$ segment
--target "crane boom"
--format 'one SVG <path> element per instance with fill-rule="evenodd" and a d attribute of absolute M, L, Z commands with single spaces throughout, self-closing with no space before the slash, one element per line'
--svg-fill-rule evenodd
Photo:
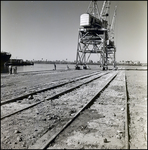
<path fill-rule="evenodd" d="M 117 10 L 117 6 L 115 6 L 114 14 L 112 20 L 110 28 L 110 39 L 111 41 L 114 37 L 114 31 L 115 19 Z"/>
<path fill-rule="evenodd" d="M 100 14 L 101 19 L 102 18 L 103 12 L 105 5 L 106 1 L 104 1 L 103 4 Z"/>
<path fill-rule="evenodd" d="M 111 25 L 110 30 L 113 30 L 113 26 L 115 22 L 116 13 L 117 9 L 117 6 L 115 6 L 115 8 L 114 13 Z"/>
<path fill-rule="evenodd" d="M 88 13 L 97 18 L 100 19 L 98 6 L 96 0 L 92 0 L 89 5 L 88 10 L 87 8 L 87 13 Z"/>
<path fill-rule="evenodd" d="M 111 2 L 109 1 L 104 1 L 102 7 L 100 14 L 101 21 L 102 20 L 103 20 L 107 21 L 107 17 L 109 14 L 109 10 Z"/>

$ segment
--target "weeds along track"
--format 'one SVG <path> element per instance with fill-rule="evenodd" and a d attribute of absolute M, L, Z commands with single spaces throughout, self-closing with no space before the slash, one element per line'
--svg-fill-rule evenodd
<path fill-rule="evenodd" d="M 39 103 L 35 106 L 31 108 L 11 116 L 12 117 L 6 117 L 1 120 L 2 125 L 1 129 L 2 133 L 1 135 L 2 139 L 1 141 L 2 148 L 14 148 L 25 149 L 23 148 L 31 149 L 35 148 L 40 149 L 46 149 L 50 144 L 51 141 L 52 143 L 59 134 L 60 134 L 80 115 L 82 111 L 91 106 L 101 93 L 116 76 L 118 72 L 111 71 L 113 72 L 107 72 L 96 75 L 86 80 L 87 84 L 81 83 L 73 85 L 74 90 L 72 90 L 72 86 L 66 90 L 66 92 L 62 91 L 60 95 L 49 97 L 47 96 L 45 100 Z"/>
<path fill-rule="evenodd" d="M 11 99 L 1 103 L 2 107 L 1 106 L 2 111 L 2 115 L 1 120 L 7 117 L 9 117 L 17 113 L 25 110 L 35 106 L 46 100 L 49 100 L 54 99 L 64 94 L 73 90 L 98 78 L 99 78 L 105 74 L 109 73 L 108 72 L 104 73 L 100 73 L 100 74 L 98 72 L 88 75 L 76 78 L 72 80 L 67 82 L 61 83 L 57 85 L 47 88 L 31 93 L 20 97 L 14 98 L 16 99 Z M 10 112 L 9 114 L 5 114 L 6 110 Z"/>

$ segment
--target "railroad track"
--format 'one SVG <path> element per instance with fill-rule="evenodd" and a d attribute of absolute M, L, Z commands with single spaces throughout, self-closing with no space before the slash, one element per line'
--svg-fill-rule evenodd
<path fill-rule="evenodd" d="M 34 78 L 33 74 L 26 74 L 20 75 L 20 74 L 12 76 L 8 76 L 8 78 L 2 77 L 1 92 L 1 102 L 7 101 L 7 100 L 11 99 L 15 99 L 15 98 L 20 96 L 20 97 L 30 93 L 39 90 L 50 87 L 57 84 L 66 82 L 67 81 L 75 79 L 75 76 L 80 77 L 85 74 L 81 72 L 79 76 L 77 76 L 77 72 L 76 72 L 72 70 L 71 71 L 67 71 L 67 73 L 62 73 L 62 71 L 61 70 L 58 74 L 58 71 L 52 73 L 51 78 L 49 78 L 50 74 L 49 71 L 47 76 L 43 73 L 42 75 L 40 71 L 39 74 L 36 74 L 35 72 L 35 76 Z M 19 83 L 17 83 L 17 82 L 19 78 L 22 78 L 22 81 Z M 9 92 L 4 91 L 5 89 L 6 91 L 8 86 L 10 86 Z M 91 71 L 91 73 L 95 73 L 97 71 Z M 21 87 L 19 88 L 16 86 L 17 85 Z M 32 82 L 32 84 L 31 84 L 27 82 Z M 84 75 L 89 75 L 88 73 Z M 55 78 L 56 76 L 58 78 Z M 27 85 L 30 84 L 30 86 Z M 36 80 L 33 79 L 35 78 Z M 6 79 L 6 84 L 5 82 Z M 85 70 L 84 72 L 86 72 Z M 89 70 L 88 72 L 90 72 Z M 54 76 L 55 73 L 55 77 Z M 16 85 L 14 84 L 16 83 Z M 63 78 L 64 77 L 66 78 Z"/>
<path fill-rule="evenodd" d="M 41 137 L 34 145 L 29 147 L 29 149 L 37 149 L 35 148 L 42 149 L 50 149 L 50 144 L 51 146 L 53 142 L 55 145 L 55 141 L 58 136 L 64 131 L 65 131 L 65 129 L 69 127 L 71 123 L 79 117 L 83 111 L 91 107 L 95 101 L 100 95 L 101 93 L 110 83 L 117 75 L 117 73 L 116 73 L 112 75 L 103 85 L 95 95 L 83 106 L 83 108 L 78 111 L 74 116 L 74 117 L 67 121 L 67 123 L 65 123 L 63 127 L 58 130 L 57 131 L 53 136 L 49 137 L 49 134 L 50 130 L 45 132 L 44 136 Z M 125 83 L 124 87 L 125 105 L 125 148 L 128 149 L 129 149 L 129 136 L 128 121 L 129 117 L 128 119 L 128 96 L 126 76 L 124 75 L 125 79 L 124 77 L 124 83 Z M 107 143 L 107 142 L 108 141 L 104 142 Z M 85 124 L 84 127 L 85 129 Z M 53 148 L 52 146 L 51 149 Z"/>
<path fill-rule="evenodd" d="M 28 106 L 24 107 L 23 108 L 12 112 L 8 114 L 2 115 L 1 120 L 7 117 L 9 117 L 20 112 L 35 106 L 45 101 L 54 99 L 73 90 L 74 90 L 85 84 L 87 84 L 92 81 L 97 79 L 104 75 L 109 73 L 110 72 L 102 73 L 96 72 L 92 74 L 91 74 L 76 78 L 72 80 L 67 82 L 61 83 L 57 85 L 47 88 L 34 92 L 12 99 L 2 102 L 1 101 L 1 105 L 3 105 L 18 101 L 18 100 L 21 101 L 25 98 L 28 98 L 29 95 L 31 99 L 32 97 L 32 101 L 34 101 L 33 96 L 34 95 L 38 94 L 39 93 L 44 94 L 41 92 L 46 92 L 57 88 L 59 87 L 63 88 L 64 85 L 67 85 L 71 83 L 74 83 L 74 86 L 73 84 L 71 88 L 71 84 L 70 87 L 65 89 L 61 92 L 55 93 L 57 94 L 52 94 L 52 95 L 47 97 L 44 99 L 34 103 Z M 78 83 L 75 87 L 75 83 L 79 81 L 80 81 L 83 83 Z M 83 82 L 82 81 L 85 79 L 85 81 Z M 16 107 L 15 105 L 14 107 Z M 89 78 L 91 79 L 88 79 Z"/>
<path fill-rule="evenodd" d="M 125 128 L 125 135 L 126 149 L 130 149 L 130 145 L 129 140 L 130 142 L 129 135 L 129 117 L 130 119 L 129 112 L 129 106 L 128 102 L 129 96 L 127 86 L 127 78 L 125 73 L 125 80 L 124 78 L 125 84 L 124 88 L 125 86 L 125 121 L 126 119 L 125 123 L 126 121 Z"/>
<path fill-rule="evenodd" d="M 81 113 L 91 107 L 96 100 L 101 94 L 115 78 L 117 76 L 118 72 L 110 73 L 109 72 L 104 74 L 97 76 L 99 77 L 92 80 L 87 81 L 87 85 L 88 83 L 90 87 L 91 86 L 94 84 L 99 81 L 100 86 L 94 93 L 92 93 L 91 99 L 90 97 L 84 102 L 79 100 L 75 102 L 82 104 L 83 102 L 83 107 L 76 107 L 76 111 L 70 113 L 72 113 L 72 114 L 64 119 L 60 116 L 63 113 L 72 106 L 68 106 L 68 105 L 69 104 L 64 104 L 64 108 L 67 105 L 67 108 L 65 108 L 65 110 L 61 112 L 61 114 L 56 116 L 56 112 L 55 111 L 55 115 L 51 117 L 51 115 L 49 121 L 46 117 L 46 121 L 47 121 L 49 125 L 52 119 L 57 122 L 51 125 L 53 126 L 48 125 L 46 128 L 46 130 L 42 131 L 42 135 L 40 135 L 36 141 L 31 144 L 28 143 L 26 148 L 31 149 L 48 149 L 49 147 L 62 132 L 70 126 L 75 119 L 76 121 L 78 117 L 81 116 Z M 64 92 L 59 95 L 51 97 L 45 98 L 47 99 L 43 102 L 46 104 L 40 103 L 38 104 L 41 105 L 37 107 L 41 109 L 39 110 L 43 110 L 47 109 L 49 111 L 51 108 L 52 107 L 48 105 L 50 104 L 55 107 L 55 110 L 54 111 L 58 110 L 63 104 L 64 103 L 68 102 L 67 100 L 64 102 L 60 102 L 65 99 L 63 94 L 65 94 L 65 98 L 66 100 L 69 96 L 68 94 L 72 92 L 72 89 L 70 88 L 64 93 Z M 128 123 L 125 127 L 126 130 L 125 135 L 126 146 L 127 148 L 129 147 L 128 130 Z M 83 87 L 88 86 L 81 83 L 83 85 L 77 85 L 73 90 L 76 91 L 76 87 L 80 89 Z M 124 91 L 126 100 L 128 99 L 127 92 L 126 83 Z M 127 124 L 128 122 L 128 114 L 126 114 L 125 117 Z M 9 118 L 6 117 L 2 118 L 6 121 L 8 121 Z M 128 106 L 126 105 L 127 103 L 124 105 L 126 106 L 126 110 L 128 110 Z M 31 108 L 33 109 L 32 112 L 35 112 L 35 108 Z M 101 78 L 102 80 L 102 82 L 100 82 L 101 81 L 97 78 Z M 16 118 L 19 118 L 19 114 L 18 114 Z M 126 77 L 125 79 L 125 84 L 126 82 Z M 61 96 L 61 100 L 60 98 L 59 96 Z M 47 100 L 51 100 L 50 102 Z M 83 99 L 82 96 L 81 99 Z M 74 106 L 74 105 L 75 104 L 71 105 Z M 57 106 L 58 109 L 56 109 Z M 126 111 L 127 113 L 129 112 L 127 111 Z M 85 94 L 88 92 L 84 93 Z M 15 121 L 15 116 L 14 119 Z M 54 102 L 53 100 L 54 98 Z"/>
<path fill-rule="evenodd" d="M 83 108 L 78 111 L 73 118 L 68 121 L 64 126 L 63 128 L 50 138 L 48 139 L 50 140 L 46 141 L 43 145 L 40 145 L 41 150 L 42 149 L 46 149 L 49 145 L 50 144 L 51 144 L 60 133 L 66 129 L 64 128 L 67 128 L 80 114 L 80 113 L 86 109 L 91 106 L 91 105 L 94 101 L 104 89 L 115 77 L 117 74 L 116 72 L 110 79 L 109 77 L 109 79 L 99 91 L 100 92 L 97 92 L 93 98 L 87 103 L 85 104 Z M 29 147 L 31 148 L 35 148 L 36 146 L 35 144 L 33 147 Z"/>
<path fill-rule="evenodd" d="M 2 101 L 1 102 L 1 106 L 8 103 L 15 102 L 15 101 L 23 99 L 29 97 L 27 96 L 32 96 L 37 94 L 38 93 L 45 92 L 45 91 L 53 89 L 67 84 L 80 80 L 87 78 L 96 74 L 100 72 L 94 72 L 94 73 L 79 77 L 75 78 L 70 81 L 69 81 L 55 85 L 51 87 L 42 89 L 37 91 L 33 92 L 20 96 L 10 99 Z"/>
<path fill-rule="evenodd" d="M 72 108 L 66 104 L 59 104 L 64 102 L 61 101 L 63 100 L 59 100 L 61 97 L 70 93 L 76 92 L 75 94 L 77 94 L 77 92 L 75 91 L 81 91 L 79 90 L 87 86 L 93 82 L 95 83 L 97 79 L 100 83 L 104 81 L 101 80 L 105 80 L 107 77 L 111 76 L 111 73 L 109 72 L 104 72 L 99 74 L 99 73 L 88 79 L 85 80 L 87 80 L 86 82 L 82 82 L 78 84 L 73 86 L 73 91 L 71 87 L 67 89 L 67 94 L 65 94 L 65 92 L 58 93 L 59 95 L 54 96 L 54 100 L 53 101 L 53 96 L 50 100 L 48 96 L 45 100 L 46 101 L 37 104 L 36 107 L 31 107 L 20 113 L 13 113 L 13 116 L 9 114 L 10 115 L 3 116 L 1 123 L 3 124 L 1 130 L 8 133 L 8 130 L 9 132 L 9 136 L 14 135 L 13 137 L 8 140 L 10 140 L 12 144 L 14 139 L 15 141 L 14 143 L 16 143 L 17 139 L 15 140 L 14 133 L 17 125 L 21 124 L 20 128 L 22 128 L 21 126 L 25 127 L 25 129 L 21 129 L 22 135 L 23 136 L 27 136 L 27 132 L 25 130 L 30 128 L 32 133 L 29 132 L 30 136 L 32 136 L 32 135 L 34 127 L 35 126 L 27 128 L 28 124 L 32 125 L 33 123 L 30 122 L 34 121 L 36 122 L 34 123 L 36 124 L 39 121 L 35 121 L 41 118 L 42 116 L 42 111 L 46 111 L 49 113 L 47 114 L 47 116 L 48 117 L 39 122 L 42 123 L 43 123 L 43 126 L 47 126 L 44 128 L 49 129 L 47 128 L 52 128 L 52 126 L 46 125 L 50 122 L 53 123 L 53 127 L 54 125 L 53 121 L 56 121 L 56 115 L 60 115 L 63 113 L 57 114 L 55 113 L 58 113 L 53 111 L 57 110 L 54 108 L 58 106 L 54 104 L 57 100 L 58 102 L 60 107 L 62 107 L 62 105 L 67 107 L 66 109 Z M 85 104 L 87 100 L 85 96 L 84 98 L 85 102 L 83 102 L 77 101 L 79 102 L 72 101 L 75 103 L 80 105 L 84 105 Z M 30 120 L 25 117 L 29 117 L 29 113 L 30 114 L 38 115 L 34 117 L 36 118 Z M 4 141 L 3 140 L 2 144 L 6 142 L 7 142 L 8 139 L 5 139 L 5 137 L 3 137 Z M 46 131 L 39 131 L 38 135 L 39 134 L 44 134 Z M 23 137 L 28 139 L 25 141 L 31 142 L 31 140 L 29 140 L 28 137 Z M 10 126 L 8 125 L 11 125 L 11 128 L 7 129 L 4 129 Z M 48 120 L 49 118 L 49 122 L 45 122 L 43 121 Z M 28 145 L 31 145 L 31 143 L 28 143 L 27 146 L 28 148 Z M 82 95 L 82 92 L 79 93 Z M 11 131 L 9 130 L 13 130 L 14 131 Z M 92 93 L 91 93 L 92 95 L 94 94 Z M 64 108 L 63 111 L 65 111 Z M 48 111 L 52 111 L 50 112 L 48 112 Z M 69 116 L 72 117 L 72 115 Z M 7 126 L 5 125 L 6 123 L 7 125 Z M 67 100 L 67 95 L 66 98 Z M 26 115 L 28 116 L 23 116 Z M 86 92 L 85 94 L 87 94 Z M 23 120 L 23 124 L 22 122 Z M 15 125 L 16 123 L 16 127 Z M 16 144 L 15 146 L 17 146 Z M 49 107 L 51 108 L 48 108 Z M 39 112 L 36 112 L 37 111 Z M 19 117 L 20 116 L 22 117 Z M 38 124 L 37 125 L 38 127 Z M 2 134 L 3 136 L 3 133 Z M 6 145 L 7 147 L 7 144 Z"/>

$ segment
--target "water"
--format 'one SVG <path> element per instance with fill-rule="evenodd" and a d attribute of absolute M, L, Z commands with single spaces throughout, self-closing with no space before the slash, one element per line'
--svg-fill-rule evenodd
<path fill-rule="evenodd" d="M 17 71 L 18 73 L 21 72 L 38 71 L 52 70 L 54 69 L 54 65 L 52 64 L 37 64 L 35 63 L 34 65 L 22 66 L 17 66 Z M 56 64 L 56 70 L 65 70 L 67 69 L 67 65 L 68 65 L 70 69 L 75 69 L 75 64 Z M 123 68 L 133 69 L 137 68 L 138 69 L 147 69 L 147 66 L 118 66 L 118 68 L 121 68 L 125 69 Z M 99 65 L 90 65 L 88 66 L 92 69 L 96 69 L 99 70 L 101 69 Z M 113 68 L 113 66 L 109 66 L 109 68 Z"/>
<path fill-rule="evenodd" d="M 26 66 L 28 65 L 24 66 L 17 66 L 17 73 L 23 72 L 36 71 L 43 71 L 48 70 L 46 71 L 51 70 L 55 69 L 54 68 L 54 64 L 37 64 L 35 63 L 34 65 L 30 65 Z M 56 70 L 65 70 L 67 69 L 67 65 L 68 65 L 69 69 L 74 70 L 75 68 L 75 64 L 60 64 L 56 64 Z M 98 65 L 89 65 L 91 69 L 100 69 L 100 66 Z M 6 68 L 7 72 L 6 70 L 5 73 L 8 73 L 8 68 Z M 81 65 L 80 67 L 82 68 Z"/>
<path fill-rule="evenodd" d="M 21 72 L 36 71 L 49 70 L 53 70 L 54 69 L 54 65 L 52 64 L 33 64 L 35 65 L 27 66 L 18 66 L 17 68 L 17 72 Z M 63 70 L 67 68 L 67 64 L 56 64 L 56 70 Z M 70 69 L 74 69 L 75 67 L 75 65 L 73 64 L 68 64 L 68 65 Z"/>
<path fill-rule="evenodd" d="M 36 71 L 49 70 L 53 70 L 54 69 L 54 65 L 52 64 L 33 64 L 35 65 L 27 66 L 19 66 L 17 67 L 17 71 L 18 73 L 21 72 Z M 67 69 L 67 65 L 68 65 L 69 69 L 70 69 L 74 70 L 75 68 L 75 64 L 61 64 L 56 64 L 56 70 L 66 70 Z M 98 65 L 89 65 L 91 69 L 100 69 L 100 66 Z"/>

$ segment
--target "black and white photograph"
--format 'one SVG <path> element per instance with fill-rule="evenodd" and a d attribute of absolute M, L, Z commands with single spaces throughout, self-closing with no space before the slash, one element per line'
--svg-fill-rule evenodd
<path fill-rule="evenodd" d="M 100 149 L 147 149 L 147 1 L 99 1 L 95 0 L 85 1 L 1 1 L 1 149 Z"/>

